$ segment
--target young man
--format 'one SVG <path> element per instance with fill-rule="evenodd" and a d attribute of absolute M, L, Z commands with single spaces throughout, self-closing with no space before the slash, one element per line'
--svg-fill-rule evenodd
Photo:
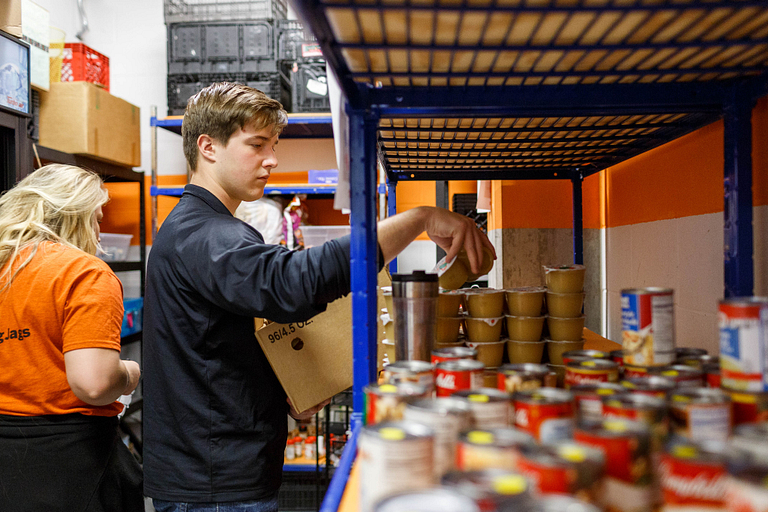
<path fill-rule="evenodd" d="M 182 198 L 158 231 L 149 257 L 144 322 L 144 452 L 145 494 L 153 499 L 157 512 L 185 510 L 207 511 L 225 503 L 231 510 L 276 512 L 287 431 L 286 413 L 298 419 L 312 417 L 324 404 L 298 415 L 291 406 L 253 334 L 253 316 L 280 322 L 303 321 L 325 310 L 326 304 L 350 292 L 349 236 L 304 251 L 292 252 L 283 247 L 264 244 L 258 231 L 232 216 L 240 203 L 261 198 L 270 173 L 278 164 L 275 151 L 279 134 L 288 119 L 280 104 L 254 89 L 239 84 L 221 83 L 211 85 L 189 100 L 182 129 L 184 152 L 192 174 Z M 453 258 L 465 247 L 475 272 L 479 270 L 482 246 L 493 247 L 470 219 L 436 208 L 416 208 L 378 223 L 380 265 L 392 259 L 424 230 Z"/>

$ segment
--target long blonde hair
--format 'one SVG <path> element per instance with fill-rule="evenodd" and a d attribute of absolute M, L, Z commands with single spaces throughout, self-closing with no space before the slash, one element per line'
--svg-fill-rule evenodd
<path fill-rule="evenodd" d="M 30 174 L 0 198 L 0 268 L 4 268 L 0 277 L 0 291 L 4 291 L 11 283 L 21 269 L 29 263 L 36 253 L 40 243 L 46 241 L 58 243 L 95 255 L 100 248 L 92 222 L 97 208 L 107 202 L 109 198 L 100 177 L 95 173 L 70 165 L 53 164 L 44 166 Z M 16 264 L 20 251 L 33 247 L 22 264 Z"/>

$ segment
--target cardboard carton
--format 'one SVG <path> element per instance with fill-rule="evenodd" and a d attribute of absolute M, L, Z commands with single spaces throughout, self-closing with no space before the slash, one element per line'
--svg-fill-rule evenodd
<path fill-rule="evenodd" d="M 0 30 L 10 34 L 18 38 L 22 38 L 22 23 L 21 0 L 2 0 L 0 3 Z"/>
<path fill-rule="evenodd" d="M 141 165 L 140 142 L 140 108 L 129 103 L 88 82 L 51 83 L 50 92 L 41 92 L 40 125 L 40 145 L 72 154 L 82 154 L 121 165 L 135 167 Z"/>

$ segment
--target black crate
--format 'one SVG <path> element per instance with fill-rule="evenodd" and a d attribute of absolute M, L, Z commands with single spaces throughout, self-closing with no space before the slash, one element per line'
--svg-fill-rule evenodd
<path fill-rule="evenodd" d="M 291 97 L 291 112 L 297 113 L 316 112 L 329 112 L 330 108 L 325 61 L 316 62 L 293 62 L 283 66 L 283 73 L 290 85 Z"/>
<path fill-rule="evenodd" d="M 205 87 L 213 83 L 226 81 L 241 83 L 259 89 L 270 97 L 282 102 L 286 100 L 286 92 L 282 84 L 279 73 L 223 73 L 219 74 L 194 74 L 168 75 L 168 115 L 183 115 L 188 99 Z"/>
<path fill-rule="evenodd" d="M 278 497 L 278 507 L 281 512 L 285 512 L 318 510 L 327 489 L 322 465 L 319 472 L 283 472 L 283 478 Z"/>
<path fill-rule="evenodd" d="M 266 19 L 285 19 L 287 14 L 287 0 L 164 0 L 164 14 L 166 23 L 225 21 Z"/>
<path fill-rule="evenodd" d="M 293 20 L 278 20 L 275 28 L 277 35 L 277 54 L 279 60 L 302 61 L 310 61 L 322 59 L 322 54 L 319 46 L 314 36 L 307 30 L 303 26 L 299 21 Z"/>
<path fill-rule="evenodd" d="M 275 32 L 273 22 L 264 20 L 238 23 L 188 23 L 168 25 L 168 74 L 176 74 L 277 72 L 277 65 Z"/>

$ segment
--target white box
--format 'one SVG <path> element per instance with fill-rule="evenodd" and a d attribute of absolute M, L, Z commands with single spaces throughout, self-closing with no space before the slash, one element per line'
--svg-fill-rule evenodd
<path fill-rule="evenodd" d="M 107 233 L 101 233 L 100 236 L 102 249 L 106 252 L 98 255 L 103 261 L 125 261 L 127 258 L 131 240 L 134 236 L 132 235 Z"/>
<path fill-rule="evenodd" d="M 309 247 L 321 245 L 327 241 L 350 234 L 350 226 L 316 226 L 302 225 L 301 229 L 304 239 L 305 247 Z"/>

